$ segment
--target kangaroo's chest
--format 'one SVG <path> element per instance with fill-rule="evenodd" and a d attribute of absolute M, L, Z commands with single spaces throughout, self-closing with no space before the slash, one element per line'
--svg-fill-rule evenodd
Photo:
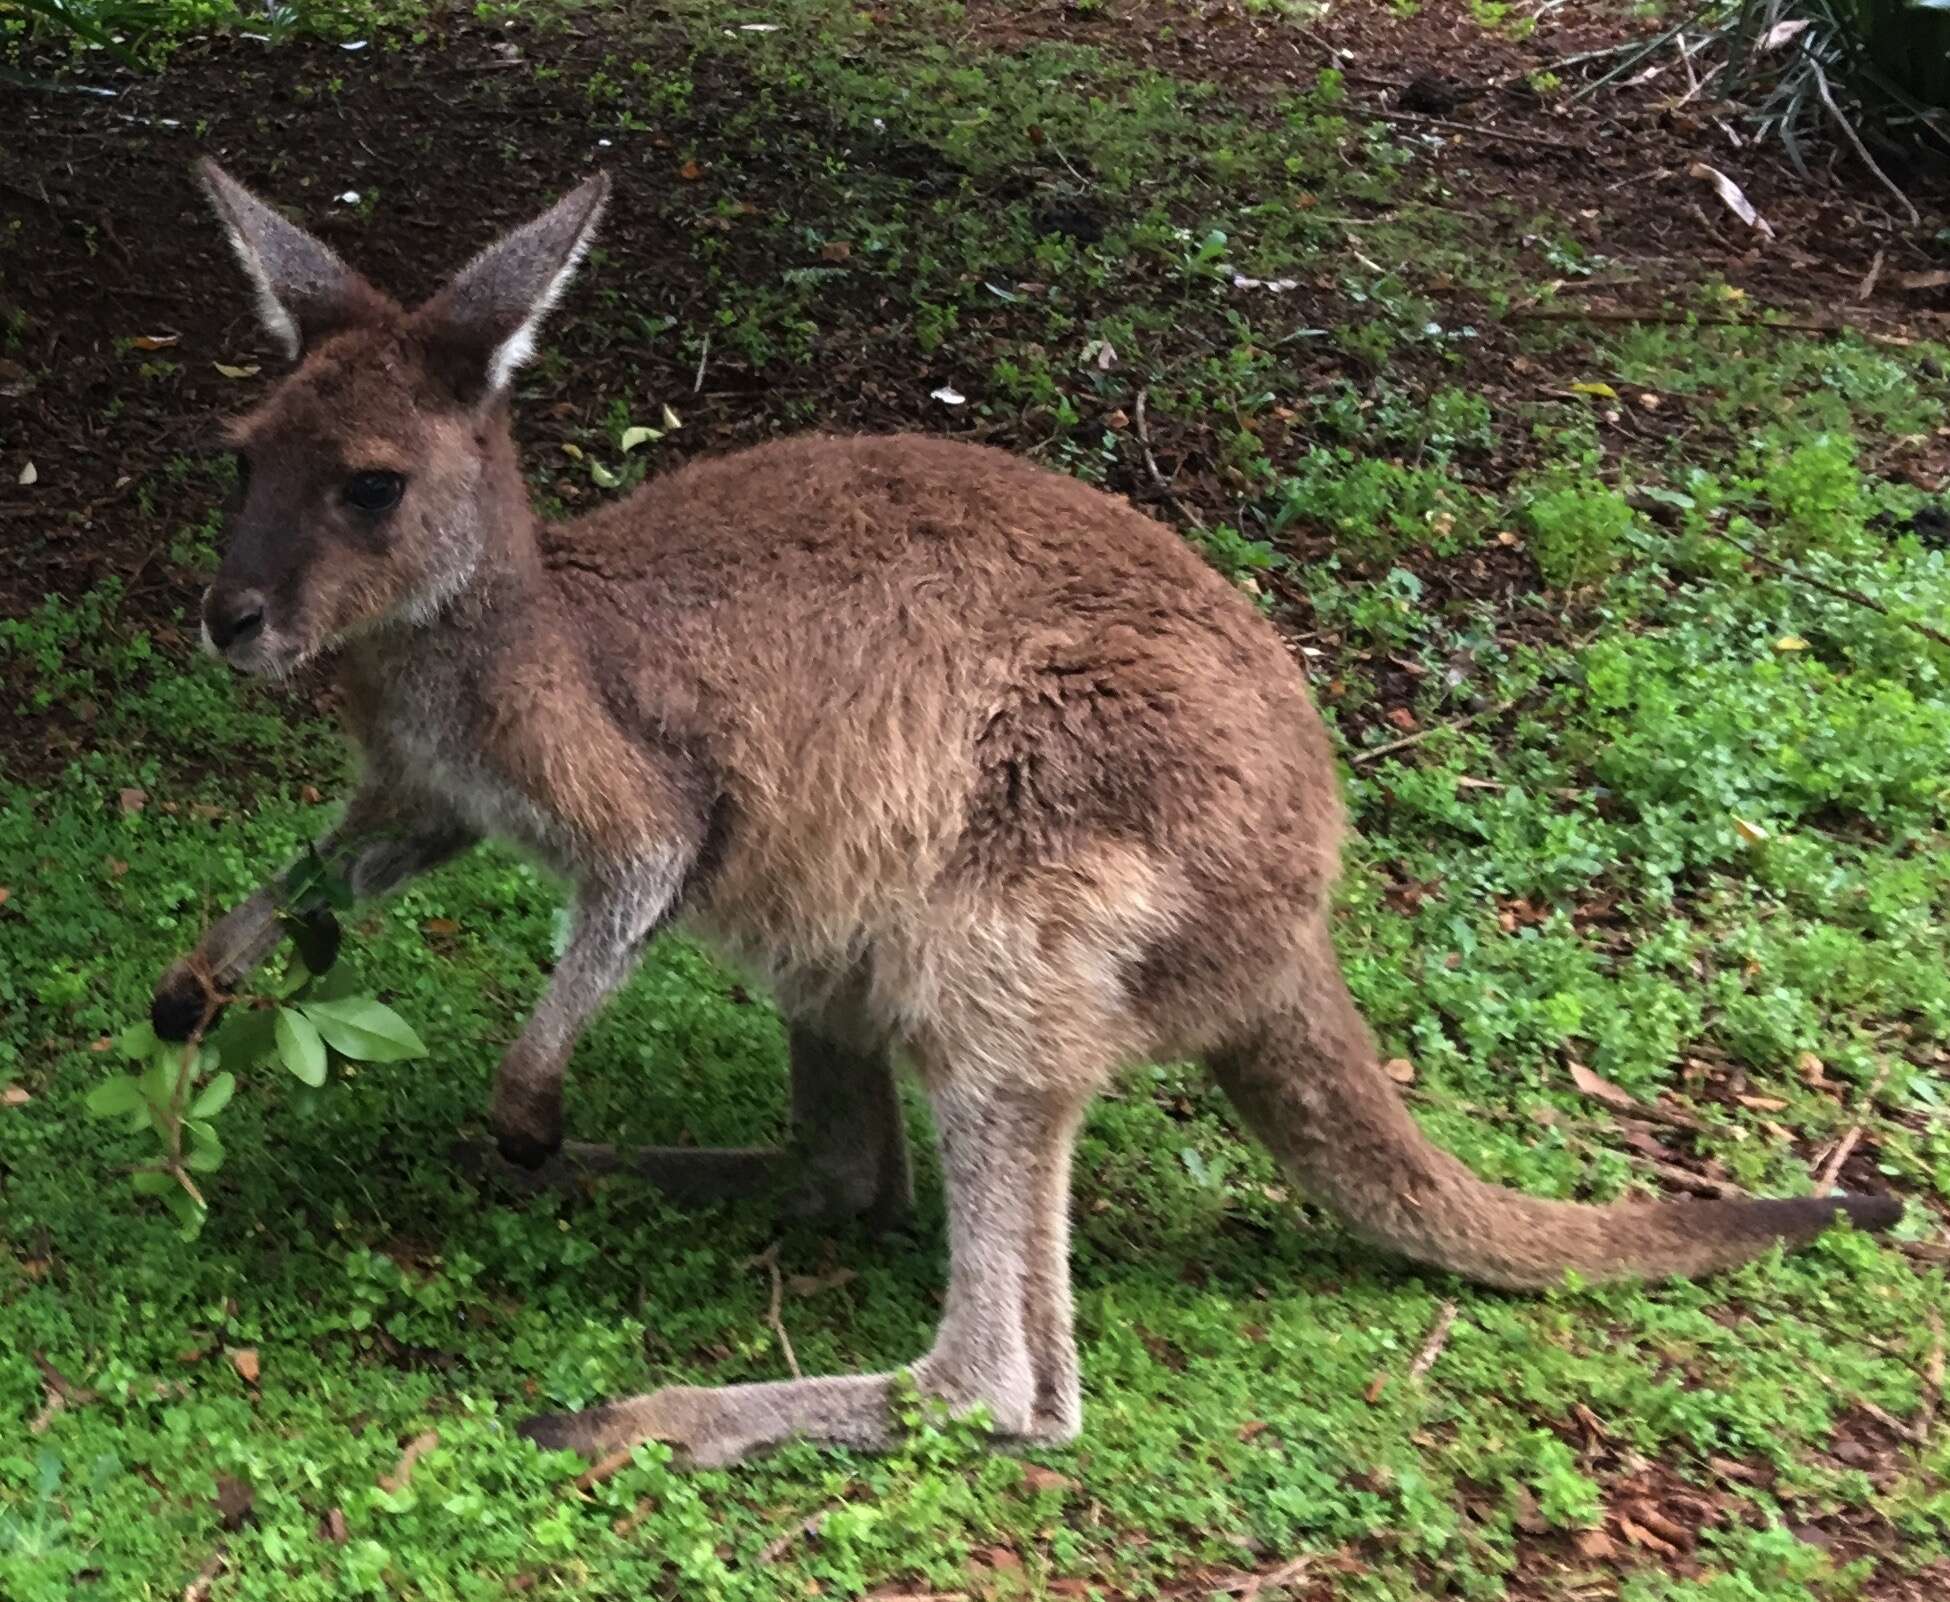
<path fill-rule="evenodd" d="M 572 844 L 562 821 L 515 780 L 499 756 L 488 716 L 468 685 L 435 666 L 393 677 L 381 689 L 379 713 L 368 734 L 377 752 L 405 781 L 448 809 L 481 835 L 515 845 L 563 875 L 574 876 Z"/>

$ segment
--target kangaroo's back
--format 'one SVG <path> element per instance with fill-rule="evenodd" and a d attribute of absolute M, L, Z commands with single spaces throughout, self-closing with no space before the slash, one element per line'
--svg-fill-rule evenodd
<path fill-rule="evenodd" d="M 544 533 L 543 551 L 566 605 L 590 621 L 591 658 L 615 701 L 697 745 L 714 768 L 737 822 L 711 896 L 721 913 L 768 903 L 767 928 L 844 944 L 949 884 L 1010 881 L 1113 845 L 1184 866 L 1194 877 L 1252 887 L 1243 899 L 1317 904 L 1330 878 L 1341 825 L 1331 760 L 1301 675 L 1267 621 L 1176 535 L 1116 497 L 993 449 L 915 436 L 789 439 L 677 469 L 613 508 Z"/>

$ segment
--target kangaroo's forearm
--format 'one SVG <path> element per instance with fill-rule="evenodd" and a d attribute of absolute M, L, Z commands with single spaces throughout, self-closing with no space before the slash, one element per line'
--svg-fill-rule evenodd
<path fill-rule="evenodd" d="M 445 814 L 403 818 L 394 811 L 383 812 L 355 797 L 342 821 L 315 841 L 313 851 L 329 872 L 344 880 L 356 899 L 375 899 L 475 844 L 475 834 Z M 206 975 L 222 989 L 233 987 L 270 956 L 282 939 L 281 913 L 316 911 L 325 904 L 322 884 L 304 883 L 310 857 L 295 861 L 214 923 L 196 946 L 196 958 Z"/>

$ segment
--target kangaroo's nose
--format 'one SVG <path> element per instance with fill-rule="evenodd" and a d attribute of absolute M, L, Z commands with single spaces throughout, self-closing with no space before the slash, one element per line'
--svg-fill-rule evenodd
<path fill-rule="evenodd" d="M 228 591 L 213 586 L 206 596 L 203 609 L 205 624 L 211 640 L 219 651 L 226 651 L 234 645 L 247 641 L 262 631 L 264 623 L 264 597 L 255 589 Z"/>

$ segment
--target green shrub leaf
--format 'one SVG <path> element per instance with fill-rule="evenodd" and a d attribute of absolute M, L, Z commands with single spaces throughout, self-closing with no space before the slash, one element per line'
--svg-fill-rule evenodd
<path fill-rule="evenodd" d="M 324 1041 L 319 1031 L 304 1014 L 293 1008 L 278 1007 L 275 1014 L 275 1036 L 278 1053 L 285 1067 L 305 1084 L 315 1087 L 322 1086 L 326 1080 L 327 1061 Z"/>
<path fill-rule="evenodd" d="M 392 1062 L 425 1056 L 425 1048 L 415 1031 L 390 1008 L 372 998 L 351 998 L 334 1001 L 306 1001 L 300 1007 L 326 1041 L 346 1057 L 360 1062 Z"/>
<path fill-rule="evenodd" d="M 122 1075 L 108 1080 L 96 1086 L 86 1098 L 86 1108 L 95 1117 L 112 1117 L 139 1109 L 143 1104 L 142 1086 L 134 1076 Z"/>
<path fill-rule="evenodd" d="M 234 1073 L 224 1072 L 215 1076 L 197 1096 L 190 1109 L 190 1117 L 197 1119 L 209 1119 L 227 1107 L 235 1093 L 237 1086 Z"/>

